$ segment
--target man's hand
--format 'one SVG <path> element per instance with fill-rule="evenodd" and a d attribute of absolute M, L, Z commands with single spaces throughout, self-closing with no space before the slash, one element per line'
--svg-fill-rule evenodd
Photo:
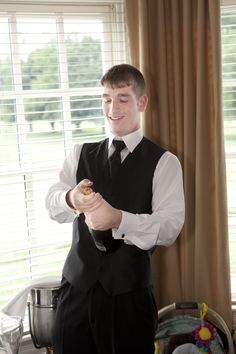
<path fill-rule="evenodd" d="M 117 209 L 113 207 L 107 202 L 103 199 L 102 199 L 98 208 L 94 208 L 93 210 L 89 210 L 85 212 L 85 221 L 89 228 L 96 230 L 103 231 L 112 228 L 118 228 L 120 224 L 122 216 L 121 210 Z"/>
<path fill-rule="evenodd" d="M 92 189 L 92 184 L 94 183 L 87 179 L 83 179 L 75 188 L 68 191 L 66 197 L 66 201 L 69 206 L 79 212 L 84 212 L 88 211 L 91 212 L 99 207 L 102 201 L 102 197 L 99 193 L 95 193 Z"/>

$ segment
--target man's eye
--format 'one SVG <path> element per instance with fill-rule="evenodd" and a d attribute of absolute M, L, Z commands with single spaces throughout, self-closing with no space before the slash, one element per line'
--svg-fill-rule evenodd
<path fill-rule="evenodd" d="M 129 101 L 128 100 L 127 98 L 121 98 L 120 101 L 121 103 L 125 103 Z"/>
<path fill-rule="evenodd" d="M 103 102 L 106 103 L 110 103 L 111 101 L 111 99 L 103 99 Z"/>

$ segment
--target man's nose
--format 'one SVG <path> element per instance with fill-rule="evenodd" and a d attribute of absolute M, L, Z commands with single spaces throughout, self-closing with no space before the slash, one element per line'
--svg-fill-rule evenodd
<path fill-rule="evenodd" d="M 109 113 L 111 114 L 115 114 L 119 112 L 119 103 L 116 101 L 112 101 L 110 105 Z"/>

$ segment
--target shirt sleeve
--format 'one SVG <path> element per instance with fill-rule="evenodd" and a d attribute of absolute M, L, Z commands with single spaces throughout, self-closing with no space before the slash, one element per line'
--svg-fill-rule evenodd
<path fill-rule="evenodd" d="M 166 152 L 162 156 L 157 165 L 153 179 L 152 214 L 133 214 L 122 210 L 122 220 L 118 229 L 113 231 L 113 237 L 116 239 L 123 239 L 126 243 L 135 245 L 140 248 L 146 250 L 158 245 L 165 246 L 170 246 L 177 238 L 183 226 L 185 214 L 185 207 L 183 185 L 182 169 L 178 158 L 170 152 Z"/>
<path fill-rule="evenodd" d="M 81 151 L 82 147 L 82 144 L 76 144 L 71 152 L 64 161 L 62 168 L 59 173 L 58 179 L 49 189 L 46 198 L 46 208 L 49 212 L 49 216 L 54 220 L 60 223 L 72 222 L 77 215 L 74 211 L 74 209 L 70 208 L 66 202 L 66 195 L 68 191 L 76 186 L 76 174 Z"/>

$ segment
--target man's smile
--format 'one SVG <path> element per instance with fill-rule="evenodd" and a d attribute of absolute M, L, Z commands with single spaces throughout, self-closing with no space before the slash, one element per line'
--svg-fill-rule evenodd
<path fill-rule="evenodd" d="M 108 116 L 110 120 L 120 120 L 124 118 L 124 116 L 120 116 L 116 117 Z"/>

